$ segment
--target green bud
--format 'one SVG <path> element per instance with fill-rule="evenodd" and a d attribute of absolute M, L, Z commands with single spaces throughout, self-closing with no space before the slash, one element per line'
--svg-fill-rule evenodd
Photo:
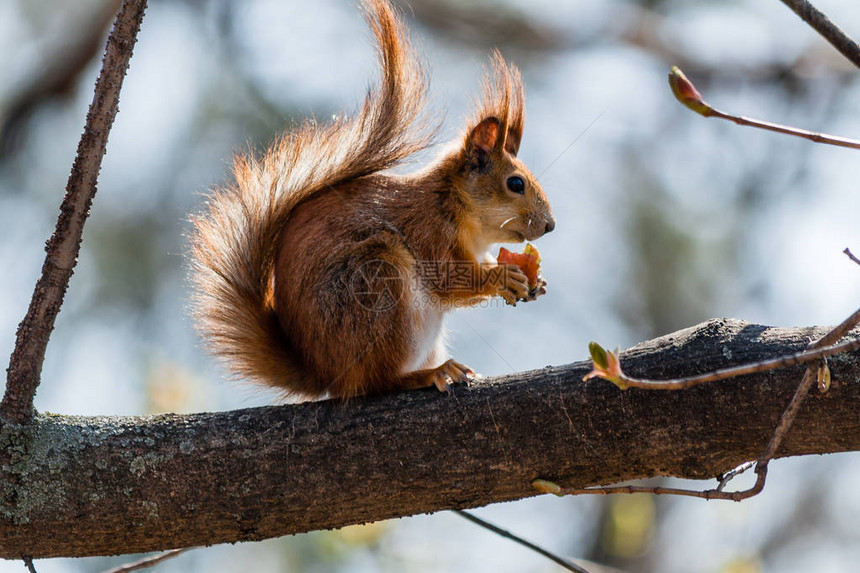
<path fill-rule="evenodd" d="M 591 358 L 595 365 L 597 367 L 604 370 L 608 369 L 609 365 L 608 358 L 605 350 L 595 341 L 591 341 L 589 344 L 589 351 Z"/>

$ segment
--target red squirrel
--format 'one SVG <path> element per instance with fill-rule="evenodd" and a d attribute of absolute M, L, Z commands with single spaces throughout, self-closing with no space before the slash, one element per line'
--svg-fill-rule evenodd
<path fill-rule="evenodd" d="M 283 136 L 261 159 L 237 155 L 234 161 L 235 184 L 212 191 L 202 212 L 192 218 L 191 254 L 195 320 L 211 350 L 237 375 L 306 397 L 330 396 L 342 399 L 430 386 L 446 391 L 451 383 L 467 381 L 468 367 L 446 356 L 442 321 L 446 310 L 500 295 L 509 305 L 545 293 L 545 281 L 530 292 L 525 275 L 514 265 L 499 265 L 488 251 L 493 244 L 531 241 L 554 229 L 555 221 L 548 200 L 533 174 L 516 158 L 524 127 L 524 94 L 519 71 L 495 52 L 477 112 L 464 133 L 433 162 L 417 172 L 398 176 L 387 171 L 431 143 L 422 110 L 426 92 L 425 75 L 389 0 L 361 0 L 367 20 L 378 43 L 381 83 L 369 92 L 358 114 L 338 117 L 324 126 L 311 120 Z"/>

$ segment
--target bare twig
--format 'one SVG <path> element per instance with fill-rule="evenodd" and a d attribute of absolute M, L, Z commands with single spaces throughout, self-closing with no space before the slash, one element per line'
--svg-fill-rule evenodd
<path fill-rule="evenodd" d="M 29 573 L 37 573 L 33 563 L 33 558 L 29 556 L 24 556 L 23 559 L 24 563 L 27 568 Z"/>
<path fill-rule="evenodd" d="M 748 461 L 717 477 L 718 481 L 717 491 L 723 491 L 726 485 L 735 477 L 754 467 L 754 462 Z"/>
<path fill-rule="evenodd" d="M 47 255 L 27 313 L 18 328 L 15 348 L 10 359 L 5 396 L 0 404 L 0 416 L 4 421 L 20 424 L 28 422 L 33 417 L 33 401 L 39 380 L 46 347 L 79 253 L 83 227 L 96 191 L 97 179 L 111 126 L 118 109 L 119 94 L 145 10 L 146 0 L 124 0 L 108 40 L 102 68 L 95 86 L 95 92 L 68 181 L 55 230 L 46 247 Z"/>
<path fill-rule="evenodd" d="M 851 252 L 849 248 L 845 248 L 843 252 L 844 253 L 853 261 L 859 265 L 860 265 L 860 259 L 859 259 Z"/>
<path fill-rule="evenodd" d="M 814 368 L 811 364 L 806 370 L 800 384 L 790 402 L 783 413 L 768 445 L 756 463 L 755 471 L 758 479 L 752 488 L 743 493 L 750 493 L 746 497 L 757 495 L 764 487 L 769 461 L 775 456 L 778 449 L 793 423 L 802 401 L 815 381 Z M 819 339 L 810 343 L 808 346 L 809 350 L 826 348 L 844 336 L 860 323 L 860 307 L 854 313 Z"/>
<path fill-rule="evenodd" d="M 814 142 L 855 149 L 860 149 L 860 141 L 853 139 L 816 132 L 751 118 L 741 116 L 737 116 L 712 108 L 712 112 L 711 116 L 728 120 L 740 125 L 755 127 L 762 129 L 809 139 Z"/>
<path fill-rule="evenodd" d="M 162 552 L 156 555 L 140 559 L 105 571 L 105 573 L 126 573 L 154 566 L 164 561 L 177 556 L 195 547 L 186 547 Z"/>
<path fill-rule="evenodd" d="M 704 383 L 723 380 L 744 375 L 782 368 L 819 360 L 826 357 L 860 348 L 860 338 L 821 348 L 809 348 L 803 351 L 760 362 L 725 368 L 699 375 L 687 377 L 663 380 L 642 379 L 629 376 L 622 372 L 619 365 L 618 370 L 606 371 L 595 364 L 595 369 L 584 378 L 600 377 L 612 382 L 622 388 L 635 388 L 655 390 L 681 390 Z M 613 354 L 613 359 L 618 360 Z"/>
<path fill-rule="evenodd" d="M 805 0 L 782 0 L 782 2 L 790 8 L 802 19 L 807 23 L 856 66 L 860 68 L 860 46 L 825 15 L 809 2 Z"/>
<path fill-rule="evenodd" d="M 855 312 L 844 320 L 838 325 L 832 329 L 825 335 L 808 346 L 809 349 L 819 349 L 823 347 L 831 345 L 846 335 L 860 323 L 860 307 Z"/>
<path fill-rule="evenodd" d="M 680 68 L 674 65 L 669 74 L 669 83 L 675 97 L 688 108 L 705 117 L 715 117 L 728 120 L 740 125 L 749 126 L 803 138 L 816 142 L 855 149 L 860 149 L 860 140 L 830 135 L 792 127 L 746 117 L 733 115 L 715 108 L 706 102 L 690 80 L 686 76 Z"/>
<path fill-rule="evenodd" d="M 739 501 L 755 495 L 760 491 L 747 490 L 742 492 L 724 492 L 717 489 L 703 490 L 692 490 L 677 488 L 642 486 L 604 486 L 578 489 L 574 488 L 565 488 L 544 480 L 535 480 L 532 485 L 540 492 L 554 494 L 558 496 L 571 495 L 603 495 L 643 493 L 657 495 L 674 495 L 699 498 L 709 500 L 726 500 Z"/>
<path fill-rule="evenodd" d="M 716 489 L 702 490 L 640 486 L 619 486 L 584 488 L 580 489 L 562 487 L 550 481 L 538 479 L 531 483 L 538 491 L 560 495 L 576 495 L 591 494 L 602 495 L 623 493 L 630 494 L 637 493 L 666 494 L 702 498 L 707 500 L 716 499 L 738 501 L 752 497 L 761 492 L 765 484 L 769 461 L 773 458 L 792 425 L 802 402 L 816 378 L 814 372 L 818 369 L 813 366 L 807 368 L 799 385 L 787 407 L 783 412 L 768 444 L 755 464 L 756 482 L 752 487 L 746 490 L 731 492 L 722 491 L 725 485 L 731 478 L 749 468 L 749 462 L 738 467 L 719 479 L 720 483 Z M 810 355 L 815 351 L 832 350 L 844 345 L 829 346 L 848 333 L 860 323 L 860 308 L 841 323 L 819 339 L 809 344 L 805 353 L 798 353 L 791 356 Z M 851 342 L 860 343 L 860 339 Z M 723 373 L 733 369 L 724 369 Z M 648 385 L 651 389 L 656 386 Z M 783 359 L 768 362 L 777 362 Z M 860 347 L 858 343 L 854 348 Z"/>
<path fill-rule="evenodd" d="M 471 513 L 461 510 L 451 510 L 455 513 L 466 519 L 487 529 L 503 537 L 514 541 L 530 549 L 551 560 L 566 569 L 575 573 L 588 573 L 587 570 L 569 560 L 559 556 L 516 535 L 506 530 L 500 528 L 478 517 Z"/>

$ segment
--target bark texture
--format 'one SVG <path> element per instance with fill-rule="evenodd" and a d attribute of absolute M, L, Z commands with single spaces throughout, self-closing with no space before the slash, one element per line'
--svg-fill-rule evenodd
<path fill-rule="evenodd" d="M 579 487 L 654 476 L 712 477 L 759 455 L 803 374 L 800 366 L 677 391 L 620 390 L 605 381 L 580 381 L 591 365 L 581 362 L 458 386 L 450 397 L 430 389 L 344 403 L 330 401 L 181 416 L 87 418 L 41 414 L 27 425 L 0 428 L 0 558 L 107 555 L 251 540 L 454 508 L 466 508 L 536 495 L 530 484 L 536 477 Z M 661 378 L 688 375 L 796 351 L 827 330 L 822 328 L 780 329 L 721 318 L 641 344 L 621 354 L 625 371 L 634 376 Z M 806 400 L 779 456 L 860 451 L 860 352 L 830 358 L 833 385 L 826 395 L 814 391 Z"/>

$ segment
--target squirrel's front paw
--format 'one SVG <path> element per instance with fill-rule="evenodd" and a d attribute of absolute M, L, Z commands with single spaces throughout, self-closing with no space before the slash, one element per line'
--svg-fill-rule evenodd
<path fill-rule="evenodd" d="M 537 280 L 537 285 L 529 291 L 527 301 L 532 301 L 536 300 L 540 296 L 546 294 L 547 281 L 542 277 L 539 276 Z"/>
<path fill-rule="evenodd" d="M 503 297 L 508 305 L 516 306 L 517 300 L 528 300 L 530 294 L 528 284 L 528 279 L 524 273 L 515 265 L 505 265 L 503 281 L 503 286 L 500 288 L 499 295 Z"/>

